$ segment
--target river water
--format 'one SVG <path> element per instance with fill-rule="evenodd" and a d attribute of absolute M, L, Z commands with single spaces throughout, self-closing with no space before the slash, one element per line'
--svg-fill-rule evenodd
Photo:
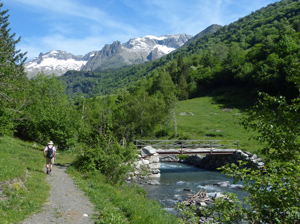
<path fill-rule="evenodd" d="M 206 190 L 208 196 L 213 197 L 216 193 L 221 192 L 231 192 L 236 193 L 240 200 L 241 200 L 248 194 L 237 187 L 239 186 L 233 184 L 233 179 L 219 172 L 202 169 L 190 166 L 186 164 L 180 163 L 165 162 L 161 164 L 161 176 L 159 181 L 162 185 L 149 185 L 145 186 L 145 190 L 147 190 L 149 198 L 158 200 L 166 209 L 171 209 L 178 202 L 182 201 L 186 199 L 188 194 L 195 194 L 201 190 Z M 228 181 L 230 182 L 230 186 L 225 187 L 219 186 L 215 186 L 214 184 L 218 183 Z"/>

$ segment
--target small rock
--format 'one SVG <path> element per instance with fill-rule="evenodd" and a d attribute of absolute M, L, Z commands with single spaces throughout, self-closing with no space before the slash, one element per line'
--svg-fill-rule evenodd
<path fill-rule="evenodd" d="M 219 192 L 217 194 L 216 192 L 214 199 L 221 198 L 227 198 L 227 196 Z"/>
<path fill-rule="evenodd" d="M 183 189 L 183 191 L 191 191 L 191 189 Z"/>
<path fill-rule="evenodd" d="M 200 204 L 202 207 L 206 207 L 208 205 L 204 202 L 200 202 Z"/>
<path fill-rule="evenodd" d="M 257 155 L 256 154 L 252 154 L 254 155 L 250 158 L 253 160 L 256 160 L 257 159 Z"/>
<path fill-rule="evenodd" d="M 149 162 L 152 163 L 159 163 L 160 160 L 159 155 L 153 155 L 149 158 Z"/>
<path fill-rule="evenodd" d="M 160 173 L 160 170 L 159 169 L 154 169 L 156 170 L 152 170 L 153 175 L 154 174 L 156 174 Z"/>
<path fill-rule="evenodd" d="M 142 160 L 143 165 L 149 165 L 150 163 L 150 161 L 148 160 Z"/>
<path fill-rule="evenodd" d="M 213 186 L 218 186 L 225 187 L 229 187 L 230 186 L 230 182 L 228 181 L 224 181 L 222 182 L 214 183 Z"/>
<path fill-rule="evenodd" d="M 159 179 L 161 176 L 161 174 L 159 173 L 155 174 L 150 174 L 149 173 L 148 178 L 153 179 Z"/>
<path fill-rule="evenodd" d="M 244 186 L 240 184 L 234 184 L 229 187 L 231 188 L 240 189 L 240 190 L 244 189 Z"/>
<path fill-rule="evenodd" d="M 161 168 L 161 164 L 159 163 L 151 163 L 153 164 L 149 164 L 149 168 L 152 170 L 159 169 Z"/>
<path fill-rule="evenodd" d="M 147 182 L 149 185 L 160 185 L 159 181 L 155 180 L 151 180 Z"/>

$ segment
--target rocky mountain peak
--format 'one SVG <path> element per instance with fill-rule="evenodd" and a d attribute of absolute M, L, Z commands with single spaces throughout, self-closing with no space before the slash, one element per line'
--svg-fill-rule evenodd
<path fill-rule="evenodd" d="M 82 70 L 87 71 L 91 71 L 97 69 L 115 68 L 127 65 L 139 64 L 159 58 L 175 50 L 181 46 L 191 38 L 192 36 L 185 34 L 178 34 L 174 35 L 166 35 L 157 37 L 155 36 L 150 36 L 150 35 L 138 38 L 133 38 L 123 44 L 118 41 L 113 42 L 111 45 L 107 44 L 101 51 L 96 52 L 93 58 L 87 62 L 86 66 L 83 66 Z"/>
<path fill-rule="evenodd" d="M 113 44 L 110 45 L 108 44 L 105 45 L 102 50 L 104 55 L 107 55 L 105 56 L 109 57 L 118 53 L 121 51 L 121 45 L 120 41 L 114 41 Z"/>

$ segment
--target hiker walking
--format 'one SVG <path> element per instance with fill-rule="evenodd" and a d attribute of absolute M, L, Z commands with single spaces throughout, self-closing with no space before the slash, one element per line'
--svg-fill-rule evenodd
<path fill-rule="evenodd" d="M 55 146 L 54 146 L 52 141 L 51 140 L 45 148 L 43 154 L 44 152 L 44 156 L 46 159 L 47 174 L 50 174 L 52 170 L 52 166 L 56 158 L 56 150 Z M 50 171 L 49 168 L 49 163 L 50 165 Z"/>

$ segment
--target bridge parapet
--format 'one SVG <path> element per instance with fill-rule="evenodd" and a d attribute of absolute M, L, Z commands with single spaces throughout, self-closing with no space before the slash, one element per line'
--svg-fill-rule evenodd
<path fill-rule="evenodd" d="M 234 149 L 216 149 L 212 148 L 210 149 L 200 148 L 192 149 L 188 149 L 184 148 L 186 149 L 156 149 L 156 153 L 160 154 L 161 155 L 185 155 L 204 154 L 211 154 L 220 155 L 233 154 L 238 150 Z"/>
<path fill-rule="evenodd" d="M 228 151 L 226 150 L 231 150 L 231 151 L 240 149 L 239 148 L 239 141 L 227 140 L 135 140 L 135 143 L 138 148 L 141 148 L 149 145 L 156 149 L 162 150 L 166 149 L 171 150 L 176 150 L 180 149 L 183 151 L 192 153 L 196 151 L 195 150 L 199 151 L 199 149 L 203 150 L 204 153 L 206 149 L 207 150 L 212 151 L 217 151 L 221 152 L 220 149 L 224 152 Z"/>

